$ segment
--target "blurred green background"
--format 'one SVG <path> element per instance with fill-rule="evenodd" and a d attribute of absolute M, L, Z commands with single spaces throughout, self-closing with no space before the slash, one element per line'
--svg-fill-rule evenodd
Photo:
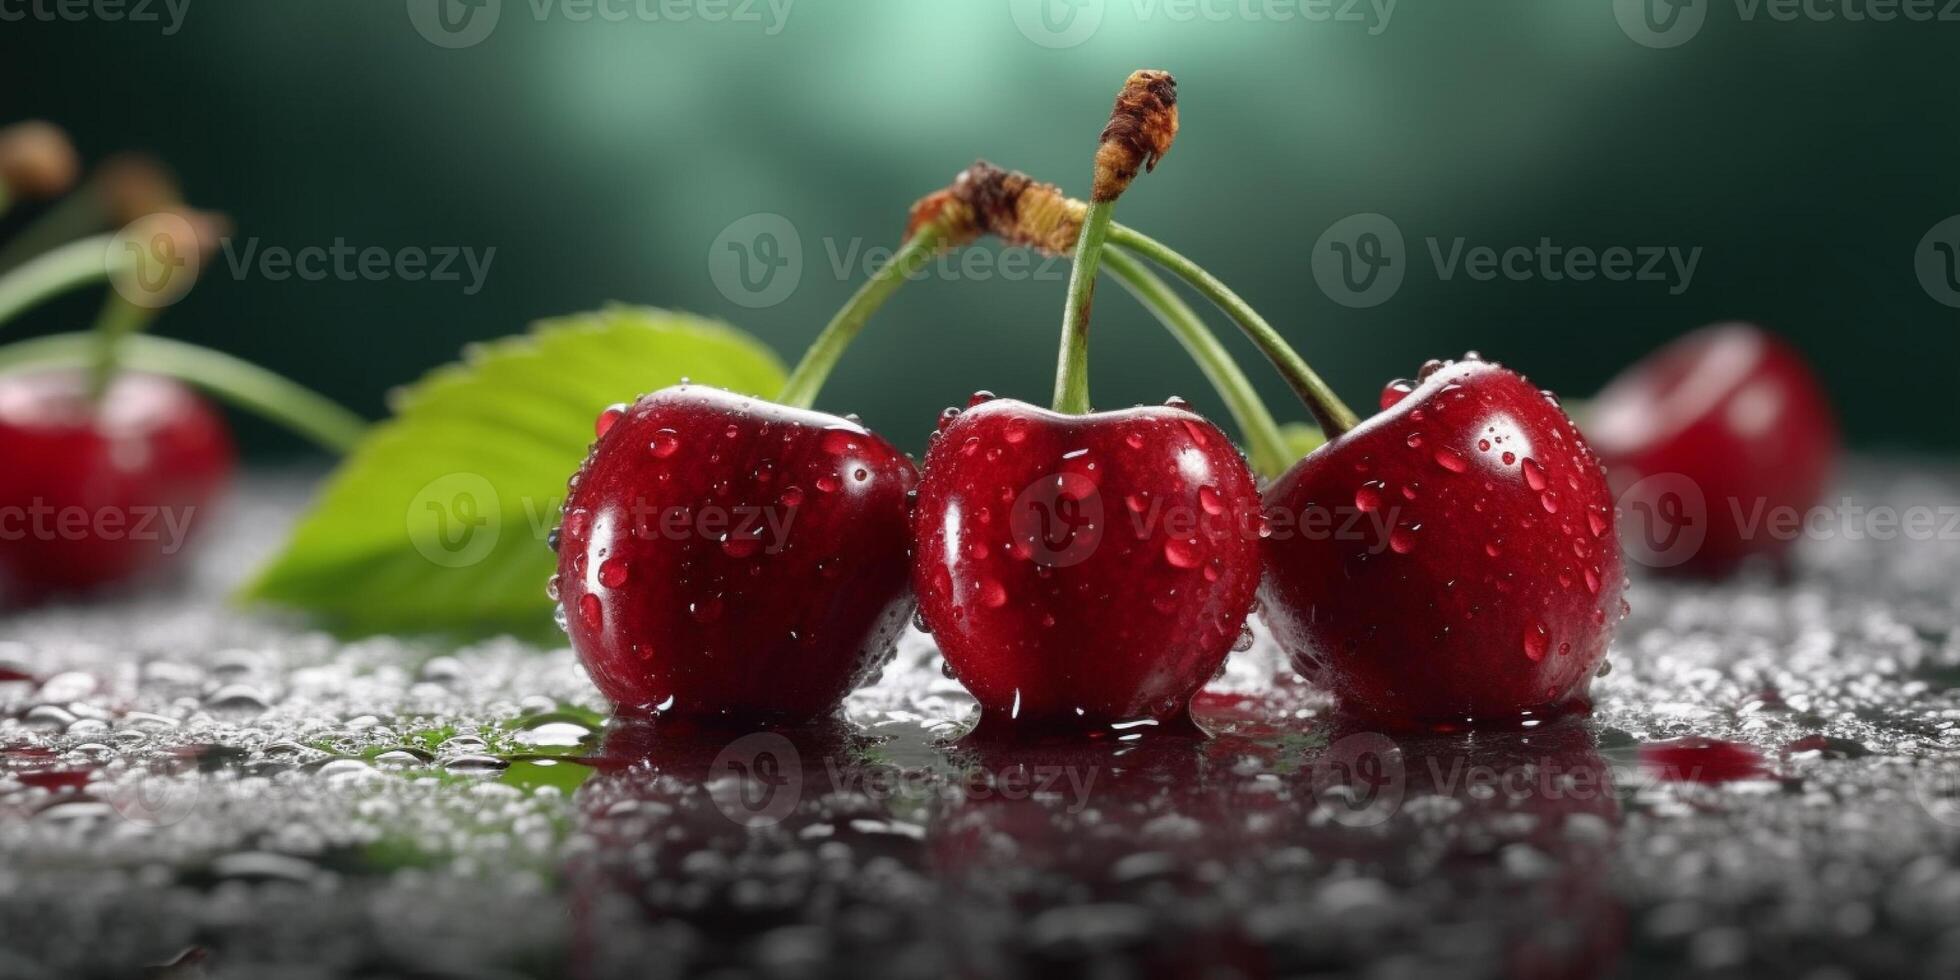
<path fill-rule="evenodd" d="M 1082 191 L 1111 94 L 1132 67 L 1168 67 L 1180 77 L 1184 128 L 1174 153 L 1127 196 L 1118 217 L 1180 247 L 1250 297 L 1356 405 L 1427 358 L 1475 348 L 1568 395 L 1583 395 L 1663 340 L 1710 321 L 1743 317 L 1771 325 L 1809 352 L 1837 398 L 1853 443 L 1866 448 L 1960 449 L 1946 376 L 1960 351 L 1960 310 L 1936 302 L 1914 264 L 1931 228 L 1960 210 L 1960 89 L 1953 76 L 1960 22 L 1778 21 L 1756 4 L 1698 0 L 1699 30 L 1637 40 L 1611 0 L 1400 0 L 1385 19 L 1370 4 L 1159 0 L 790 0 L 607 0 L 503 0 L 474 14 L 495 29 L 466 47 L 443 47 L 425 36 L 434 1 L 194 3 L 173 26 L 163 0 L 151 0 L 158 23 L 29 17 L 0 25 L 1 121 L 39 115 L 70 127 L 86 156 L 145 148 L 177 168 L 193 202 L 231 214 L 241 250 L 334 245 L 496 249 L 484 283 L 289 279 L 233 273 L 221 253 L 191 296 L 158 321 L 159 332 L 226 348 L 380 415 L 386 390 L 455 355 L 460 345 L 616 299 L 719 315 L 758 334 L 792 360 L 863 274 L 861 249 L 893 244 L 909 204 L 980 155 Z M 918 448 L 937 410 L 977 388 L 1046 401 L 1066 269 L 1034 263 L 1014 275 L 936 277 L 906 289 L 872 325 L 821 399 Z M 1465 245 L 1702 249 L 1691 281 L 1442 280 L 1428 250 Z M 1185 395 L 1221 419 L 1220 406 L 1173 343 L 1113 285 L 1098 308 L 1093 392 L 1104 407 Z M 1386 214 L 1407 238 L 1406 279 L 1388 302 L 1362 310 L 1338 304 L 1316 284 L 1310 255 L 1320 234 L 1345 216 Z M 749 309 L 717 287 L 709 262 L 729 226 L 759 211 L 787 217 L 804 255 L 796 288 L 775 304 Z M 36 313 L 26 333 L 83 325 L 99 300 L 77 296 Z M 1300 417 L 1281 383 L 1236 336 L 1231 341 L 1283 417 Z M 305 451 L 291 436 L 241 419 L 242 438 L 261 457 Z"/>

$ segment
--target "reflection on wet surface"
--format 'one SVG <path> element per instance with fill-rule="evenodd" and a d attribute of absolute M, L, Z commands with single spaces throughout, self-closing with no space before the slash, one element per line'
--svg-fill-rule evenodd
<path fill-rule="evenodd" d="M 1664 588 L 1642 582 L 1594 715 L 1514 732 L 1413 735 L 1346 728 L 1258 642 L 1196 705 L 1209 737 L 1129 731 L 1082 743 L 1004 743 L 964 735 L 971 702 L 942 673 L 928 637 L 910 636 L 881 681 L 852 697 L 846 722 L 807 732 L 725 732 L 609 723 L 568 653 L 499 640 L 456 648 L 384 638 L 345 642 L 291 623 L 241 618 L 221 604 L 222 586 L 256 552 L 242 533 L 288 512 L 295 488 L 262 485 L 182 593 L 15 617 L 0 628 L 0 977 L 132 976 L 225 977 L 1065 976 L 1070 977 L 1952 975 L 1960 966 L 1959 646 L 1952 636 L 1960 553 L 1942 543 L 1820 542 L 1797 584 Z M 1878 481 L 1890 496 L 1928 492 L 1925 481 Z"/>

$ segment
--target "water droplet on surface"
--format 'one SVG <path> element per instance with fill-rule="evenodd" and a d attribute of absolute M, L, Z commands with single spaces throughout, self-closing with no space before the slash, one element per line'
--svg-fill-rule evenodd
<path fill-rule="evenodd" d="M 831 493 L 837 491 L 841 486 L 841 482 L 835 475 L 826 474 L 816 478 L 815 485 L 818 491 L 825 493 Z"/>
<path fill-rule="evenodd" d="M 1549 491 L 1540 494 L 1540 502 L 1543 509 L 1548 513 L 1557 513 L 1559 509 L 1559 505 L 1555 494 Z"/>
<path fill-rule="evenodd" d="M 1522 464 L 1522 470 L 1528 486 L 1535 491 L 1544 491 L 1548 485 L 1545 473 L 1540 465 L 1530 457 L 1525 457 Z"/>
<path fill-rule="evenodd" d="M 1527 629 L 1523 639 L 1523 649 L 1526 656 L 1533 662 L 1538 662 L 1543 660 L 1549 649 L 1549 636 L 1547 628 L 1540 624 Z"/>
<path fill-rule="evenodd" d="M 663 428 L 656 431 L 651 438 L 649 445 L 651 454 L 656 458 L 667 458 L 673 456 L 678 450 L 680 446 L 680 439 L 678 433 L 670 428 Z"/>
<path fill-rule="evenodd" d="M 582 620 L 587 627 L 595 630 L 600 628 L 603 624 L 603 610 L 601 601 L 596 594 L 587 593 L 580 597 L 578 604 Z"/>
<path fill-rule="evenodd" d="M 628 578 L 629 567 L 624 558 L 614 557 L 608 559 L 601 563 L 598 577 L 603 586 L 616 589 L 624 585 Z"/>
<path fill-rule="evenodd" d="M 1125 442 L 1132 450 L 1141 450 L 1146 444 L 1146 439 L 1143 433 L 1138 431 L 1131 431 L 1125 435 Z"/>
<path fill-rule="evenodd" d="M 1380 482 L 1376 481 L 1363 485 L 1356 490 L 1354 498 L 1355 508 L 1364 513 L 1372 513 L 1378 510 L 1382 504 L 1379 491 Z"/>
<path fill-rule="evenodd" d="M 1202 558 L 1195 539 L 1174 539 L 1165 542 L 1164 552 L 1167 562 L 1176 568 L 1189 569 L 1198 567 Z"/>
<path fill-rule="evenodd" d="M 804 499 L 804 491 L 799 487 L 792 485 L 785 487 L 779 499 L 782 505 L 789 508 L 794 508 L 800 506 Z"/>
<path fill-rule="evenodd" d="M 594 424 L 595 436 L 602 437 L 624 416 L 626 409 L 625 404 L 615 404 L 604 409 L 597 417 Z"/>
<path fill-rule="evenodd" d="M 1419 526 L 1400 526 L 1391 531 L 1389 538 L 1389 545 L 1392 551 L 1398 554 L 1408 554 L 1414 550 L 1416 541 L 1415 532 Z"/>
<path fill-rule="evenodd" d="M 1198 498 L 1202 509 L 1208 514 L 1216 516 L 1225 513 L 1226 505 L 1223 498 L 1216 489 L 1209 485 L 1202 485 L 1198 491 Z"/>
<path fill-rule="evenodd" d="M 1025 418 L 1014 418 L 1007 423 L 1003 430 L 1003 439 L 1010 444 L 1019 444 L 1026 440 L 1028 435 L 1029 423 Z"/>
<path fill-rule="evenodd" d="M 1384 410 L 1389 409 L 1409 395 L 1414 389 L 1414 383 L 1405 379 L 1394 379 L 1384 386 L 1379 399 L 1379 407 Z"/>
<path fill-rule="evenodd" d="M 1405 444 L 1410 448 L 1420 448 L 1423 443 L 1423 438 L 1421 433 L 1417 432 L 1410 432 L 1405 439 Z"/>
<path fill-rule="evenodd" d="M 1588 527 L 1595 538 L 1602 537 L 1610 525 L 1604 516 L 1594 510 L 1587 513 Z"/>
<path fill-rule="evenodd" d="M 979 583 L 977 595 L 980 603 L 987 608 L 1000 608 L 1008 602 L 1008 594 L 1005 588 L 999 581 L 992 579 L 984 579 Z"/>
<path fill-rule="evenodd" d="M 1444 469 L 1454 473 L 1462 473 L 1468 469 L 1468 462 L 1460 455 L 1452 451 L 1445 449 L 1436 451 L 1433 457 L 1435 462 Z"/>

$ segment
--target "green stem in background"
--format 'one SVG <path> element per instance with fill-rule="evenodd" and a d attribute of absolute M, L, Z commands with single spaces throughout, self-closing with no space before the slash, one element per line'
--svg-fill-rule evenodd
<path fill-rule="evenodd" d="M 95 356 L 90 366 L 90 396 L 99 401 L 108 390 L 116 374 L 126 339 L 141 332 L 157 314 L 157 310 L 130 302 L 119 292 L 112 290 L 91 332 L 97 339 Z"/>
<path fill-rule="evenodd" d="M 113 235 L 99 235 L 81 239 L 44 253 L 0 277 L 0 325 L 3 325 L 23 311 L 62 292 L 106 279 L 114 272 L 108 258 Z"/>
<path fill-rule="evenodd" d="M 1143 263 L 1120 248 L 1111 247 L 1103 253 L 1103 263 L 1111 275 L 1126 286 L 1139 302 L 1159 319 L 1188 352 L 1225 403 L 1247 443 L 1254 471 L 1269 478 L 1281 474 L 1295 462 L 1281 429 L 1238 364 L 1191 307 Z"/>
<path fill-rule="evenodd" d="M 1358 425 L 1358 418 L 1263 317 L 1227 286 L 1195 263 L 1161 243 L 1133 229 L 1118 225 L 1109 230 L 1110 241 L 1158 264 L 1185 281 L 1230 316 L 1279 371 L 1314 416 L 1329 441 Z"/>
<path fill-rule="evenodd" d="M 221 352 L 186 343 L 134 333 L 121 339 L 120 366 L 174 377 L 198 386 L 237 406 L 281 424 L 327 449 L 341 454 L 351 450 L 367 429 L 367 422 L 337 403 L 271 371 Z M 32 369 L 92 367 L 100 355 L 101 337 L 91 331 L 47 336 L 0 347 L 0 374 Z"/>
<path fill-rule="evenodd" d="M 905 280 L 923 268 L 947 239 L 948 227 L 942 221 L 924 223 L 899 248 L 854 294 L 823 329 L 791 373 L 777 399 L 778 403 L 797 408 L 809 408 L 841 356 L 875 311 L 883 305 Z"/>
<path fill-rule="evenodd" d="M 1115 200 L 1092 202 L 1087 209 L 1076 245 L 1063 316 L 1062 335 L 1052 408 L 1057 412 L 1078 415 L 1092 412 L 1088 384 L 1089 319 L 1091 314 L 1096 275 L 1112 221 Z"/>

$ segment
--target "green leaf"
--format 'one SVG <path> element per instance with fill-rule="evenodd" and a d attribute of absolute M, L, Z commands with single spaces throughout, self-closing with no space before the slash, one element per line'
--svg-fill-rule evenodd
<path fill-rule="evenodd" d="M 599 312 L 543 321 L 529 333 L 471 347 L 461 363 L 444 366 L 397 395 L 394 418 L 375 426 L 334 474 L 281 553 L 243 591 L 244 599 L 301 608 L 351 632 L 435 632 L 548 634 L 551 606 L 543 588 L 555 562 L 543 539 L 556 522 L 568 478 L 581 462 L 593 437 L 593 420 L 605 407 L 686 378 L 751 394 L 774 395 L 786 378 L 780 362 L 764 345 L 733 327 L 685 314 L 619 305 Z"/>

